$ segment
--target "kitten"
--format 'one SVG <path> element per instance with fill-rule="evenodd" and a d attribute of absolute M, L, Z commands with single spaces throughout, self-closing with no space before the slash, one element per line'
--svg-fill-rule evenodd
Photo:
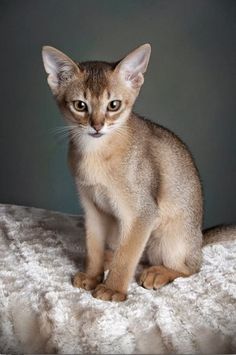
<path fill-rule="evenodd" d="M 93 296 L 103 300 L 122 301 L 126 299 L 128 285 L 134 274 L 137 265 L 141 257 L 145 258 L 151 265 L 141 273 L 139 284 L 148 289 L 157 289 L 181 276 L 187 276 L 197 272 L 201 265 L 203 199 L 201 186 L 198 173 L 190 153 L 185 145 L 176 135 L 159 125 L 141 117 L 131 111 L 141 88 L 150 57 L 151 49 L 150 44 L 144 44 L 133 51 L 121 61 L 114 63 L 96 61 L 77 63 L 55 48 L 47 46 L 43 47 L 43 58 L 45 69 L 48 75 L 48 83 L 69 127 L 69 162 L 85 213 L 86 229 L 87 263 L 85 273 L 78 272 L 73 279 L 74 286 L 93 291 Z M 106 244 L 115 252 L 109 268 L 108 278 L 104 281 L 104 252 Z"/>

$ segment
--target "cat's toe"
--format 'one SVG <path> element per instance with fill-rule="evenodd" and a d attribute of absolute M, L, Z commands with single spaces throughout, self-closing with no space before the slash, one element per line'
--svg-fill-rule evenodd
<path fill-rule="evenodd" d="M 99 284 L 93 292 L 93 294 L 92 292 L 93 297 L 100 299 L 100 300 L 109 301 L 121 302 L 126 300 L 127 296 L 126 294 L 113 290 L 105 286 L 107 285 L 103 284 Z"/>
<path fill-rule="evenodd" d="M 101 280 L 101 278 L 95 277 L 91 277 L 87 275 L 88 274 L 81 272 L 77 272 L 79 273 L 76 273 L 72 280 L 73 287 L 82 288 L 86 290 L 94 290 Z"/>
<path fill-rule="evenodd" d="M 143 271 L 140 277 L 139 284 L 145 288 L 148 289 L 158 289 L 163 286 L 170 282 L 170 276 L 168 272 L 165 272 L 165 269 L 161 267 L 157 266 L 153 266 L 153 267 L 148 268 Z"/>

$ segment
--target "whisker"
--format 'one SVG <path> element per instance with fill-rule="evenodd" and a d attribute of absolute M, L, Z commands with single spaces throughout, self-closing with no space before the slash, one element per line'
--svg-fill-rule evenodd
<path fill-rule="evenodd" d="M 50 133 L 54 134 L 58 134 L 71 131 L 72 130 L 74 130 L 72 129 L 79 127 L 76 125 L 68 125 L 66 126 L 61 126 L 54 128 L 50 130 Z"/>
<path fill-rule="evenodd" d="M 114 132 L 118 134 L 119 136 L 123 136 L 128 134 L 128 137 L 131 138 L 131 135 L 127 130 L 126 126 L 118 126 L 118 123 L 117 126 L 112 129 L 112 132 Z"/>
<path fill-rule="evenodd" d="M 50 130 L 50 133 L 54 135 L 56 139 L 56 141 L 60 143 L 64 141 L 73 140 L 74 142 L 78 142 L 87 132 L 86 132 L 88 127 L 82 124 L 78 123 L 76 124 L 70 124 L 62 126 L 57 127 Z M 127 129 L 126 125 L 121 125 L 118 123 L 114 123 L 110 128 L 112 129 L 109 129 L 110 133 L 114 133 L 121 137 L 128 134 L 128 137 L 131 137 L 130 133 L 127 130 Z M 109 132 L 106 133 L 109 134 Z"/>
<path fill-rule="evenodd" d="M 79 124 L 75 124 L 77 125 L 70 125 L 60 126 L 52 129 L 50 132 L 52 134 L 56 137 L 56 140 L 60 143 L 69 139 L 71 134 L 76 130 L 81 129 L 81 125 Z"/>

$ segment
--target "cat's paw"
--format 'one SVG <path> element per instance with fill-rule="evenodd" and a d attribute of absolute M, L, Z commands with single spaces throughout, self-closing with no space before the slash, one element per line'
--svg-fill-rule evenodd
<path fill-rule="evenodd" d="M 88 274 L 81 272 L 77 272 L 79 273 L 76 273 L 72 280 L 73 287 L 82 288 L 86 290 L 94 290 L 99 283 L 100 283 L 102 278 L 101 276 L 95 277 L 91 277 L 87 275 Z"/>
<path fill-rule="evenodd" d="M 139 285 L 140 285 L 147 289 L 158 289 L 165 285 L 173 280 L 173 276 L 170 271 L 166 268 L 162 266 L 153 266 L 144 270 L 141 275 L 139 281 Z"/>
<path fill-rule="evenodd" d="M 92 293 L 93 297 L 100 299 L 100 300 L 109 301 L 121 302 L 126 300 L 127 296 L 126 294 L 113 290 L 105 286 L 107 285 L 104 284 L 99 284 L 96 288 Z"/>

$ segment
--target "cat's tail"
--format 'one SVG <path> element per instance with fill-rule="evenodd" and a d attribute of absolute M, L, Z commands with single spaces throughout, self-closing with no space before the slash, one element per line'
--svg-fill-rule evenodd
<path fill-rule="evenodd" d="M 227 226 L 221 225 L 211 228 L 207 229 L 203 231 L 203 246 L 210 244 L 214 244 L 220 242 L 236 240 L 236 225 L 229 225 Z"/>

